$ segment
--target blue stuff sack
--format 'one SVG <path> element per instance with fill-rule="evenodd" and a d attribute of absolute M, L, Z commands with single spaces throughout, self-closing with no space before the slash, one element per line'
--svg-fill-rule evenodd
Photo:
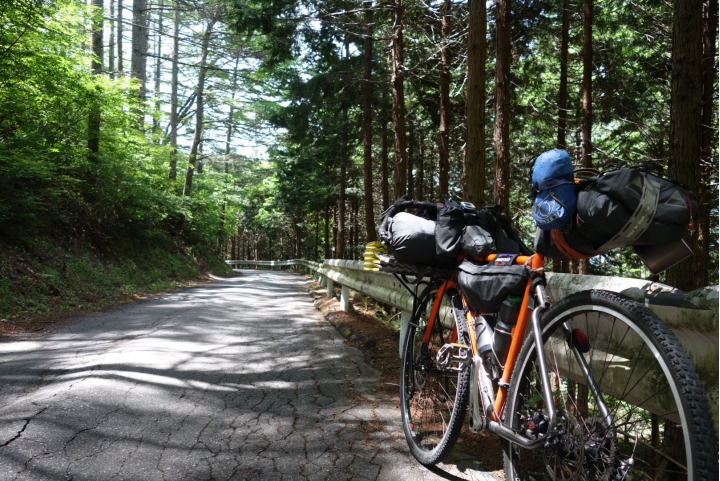
<path fill-rule="evenodd" d="M 534 198 L 532 212 L 533 217 L 539 229 L 544 230 L 549 230 L 562 228 L 570 224 L 576 212 L 577 202 L 577 195 L 574 182 L 572 161 L 567 151 L 559 149 L 553 149 L 538 156 L 534 164 L 532 179 L 532 189 L 531 198 Z"/>

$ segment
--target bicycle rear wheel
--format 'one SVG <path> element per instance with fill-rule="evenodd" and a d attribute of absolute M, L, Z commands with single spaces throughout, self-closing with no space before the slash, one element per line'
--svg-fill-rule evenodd
<path fill-rule="evenodd" d="M 427 324 L 425 320 L 426 304 L 416 312 L 423 313 L 412 319 L 406 338 L 403 352 L 400 394 L 403 429 L 412 454 L 422 465 L 434 465 L 443 459 L 452 449 L 461 430 L 467 405 L 470 372 L 468 366 L 464 366 L 460 371 L 441 366 L 438 360 L 438 352 L 445 345 L 451 342 L 453 328 L 444 326 L 439 315 L 434 323 L 429 342 L 422 342 Z M 457 324 L 458 334 L 457 342 L 469 344 L 468 332 L 463 320 Z M 451 293 L 445 295 L 444 305 L 451 301 Z M 430 296 L 430 303 L 434 296 Z"/>
<path fill-rule="evenodd" d="M 520 353 L 509 392 L 505 418 L 505 424 L 531 438 L 546 437 L 545 447 L 534 450 L 524 450 L 510 443 L 505 445 L 505 467 L 507 480 L 717 480 L 717 441 L 706 397 L 697 375 L 685 351 L 667 326 L 641 304 L 613 293 L 601 291 L 586 291 L 571 296 L 551 307 L 542 318 L 544 349 L 558 423 L 556 432 L 547 432 L 547 418 L 540 384 L 536 348 L 532 336 L 528 337 Z"/>

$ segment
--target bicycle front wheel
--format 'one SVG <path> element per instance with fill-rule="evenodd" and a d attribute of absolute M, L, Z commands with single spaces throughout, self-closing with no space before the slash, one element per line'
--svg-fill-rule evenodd
<path fill-rule="evenodd" d="M 532 336 L 528 337 L 520 353 L 509 392 L 505 418 L 505 424 L 531 438 L 545 437 L 544 447 L 534 450 L 524 450 L 508 442 L 505 451 L 505 467 L 507 480 L 717 480 L 717 441 L 706 397 L 696 373 L 685 351 L 667 326 L 639 303 L 606 291 L 586 291 L 571 296 L 552 306 L 542 318 L 544 350 L 558 425 L 555 431 L 548 431 L 548 418 L 543 399 L 535 346 Z"/>
<path fill-rule="evenodd" d="M 438 359 L 439 350 L 452 341 L 453 328 L 444 326 L 440 316 L 436 319 L 427 342 L 423 340 L 427 324 L 424 318 L 425 309 L 419 309 L 422 314 L 412 320 L 406 338 L 402 359 L 402 370 L 400 391 L 401 409 L 404 432 L 412 454 L 423 465 L 433 465 L 439 462 L 451 451 L 461 430 L 467 405 L 470 373 L 468 365 L 457 371 L 451 366 L 442 366 Z M 469 343 L 467 329 L 462 318 L 458 324 L 458 343 Z M 451 301 L 451 294 L 445 294 L 443 306 Z"/>

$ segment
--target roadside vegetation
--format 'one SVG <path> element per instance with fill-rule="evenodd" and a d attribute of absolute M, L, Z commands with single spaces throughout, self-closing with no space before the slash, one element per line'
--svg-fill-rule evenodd
<path fill-rule="evenodd" d="M 14 0 L 0 5 L 0 190 L 0 332 L 11 332 L 22 325 L 56 314 L 90 311 L 196 279 L 208 272 L 224 275 L 231 273 L 221 259 L 218 239 L 235 226 L 223 227 L 222 217 L 235 215 L 236 210 L 228 197 L 225 175 L 207 171 L 196 184 L 193 197 L 183 196 L 183 182 L 170 179 L 167 168 L 172 150 L 144 126 L 143 103 L 137 98 L 137 85 L 128 78 L 93 74 L 89 67 L 93 56 L 87 48 L 86 24 L 88 9 L 78 1 L 53 2 Z M 99 149 L 93 149 L 93 114 L 100 112 Z"/>

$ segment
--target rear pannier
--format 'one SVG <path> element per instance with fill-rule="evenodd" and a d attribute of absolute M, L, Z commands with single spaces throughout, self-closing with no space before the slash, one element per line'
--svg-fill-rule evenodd
<path fill-rule="evenodd" d="M 458 266 L 458 283 L 466 297 L 471 309 L 483 312 L 498 312 L 503 302 L 508 295 L 523 296 L 529 276 L 529 272 L 527 266 L 510 264 L 515 256 L 498 256 L 497 260 L 486 265 L 467 258 Z M 502 265 L 506 263 L 510 265 Z"/>
<path fill-rule="evenodd" d="M 680 183 L 658 177 L 638 168 L 622 168 L 582 181 L 579 185 L 576 219 L 570 229 L 537 232 L 535 244 L 536 250 L 551 257 L 587 258 L 618 247 L 663 245 L 681 241 L 687 231 L 693 229 L 693 217 L 698 211 L 698 204 L 693 194 Z"/>

